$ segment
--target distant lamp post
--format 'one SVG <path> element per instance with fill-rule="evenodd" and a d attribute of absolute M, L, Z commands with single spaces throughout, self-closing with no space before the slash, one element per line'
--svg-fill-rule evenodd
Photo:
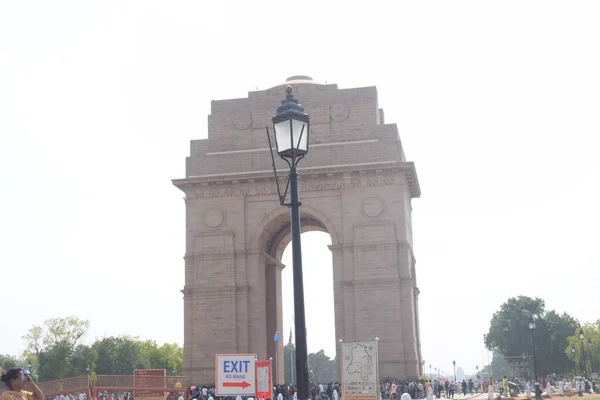
<path fill-rule="evenodd" d="M 533 373 L 535 381 L 535 400 L 541 400 L 541 396 L 542 394 L 541 389 L 538 378 L 537 371 L 536 355 L 535 334 L 535 326 L 536 328 L 535 320 L 533 316 L 531 316 L 528 325 L 531 332 L 532 338 L 532 349 Z"/>
<path fill-rule="evenodd" d="M 308 153 L 309 137 L 309 117 L 292 94 L 293 88 L 288 85 L 285 90 L 287 94 L 285 99 L 278 108 L 275 115 L 272 119 L 277 155 L 287 163 L 290 169 L 287 183 L 283 195 L 280 189 L 271 140 L 271 136 L 267 126 L 267 135 L 271 153 L 272 163 L 280 205 L 290 207 L 293 265 L 294 308 L 295 324 L 296 352 L 297 396 L 299 400 L 305 400 L 309 398 L 309 376 L 307 346 L 305 315 L 301 245 L 301 229 L 297 166 L 299 161 Z M 290 203 L 285 203 L 288 187 L 290 191 Z"/>
<path fill-rule="evenodd" d="M 432 367 L 430 363 L 429 366 L 429 372 L 430 380 L 432 380 L 433 382 Z"/>
<path fill-rule="evenodd" d="M 588 338 L 587 343 L 587 345 L 589 353 L 590 362 L 591 372 L 593 373 L 595 372 L 594 367 L 592 353 L 592 343 L 591 338 Z"/>
<path fill-rule="evenodd" d="M 584 344 L 584 333 L 583 328 L 580 327 L 579 334 L 580 344 L 581 348 L 582 362 L 582 373 L 584 378 L 588 378 L 587 377 L 586 368 L 587 370 L 586 361 L 584 347 L 583 342 Z"/>
<path fill-rule="evenodd" d="M 340 365 L 339 366 L 340 370 L 340 374 L 337 376 L 340 376 L 340 383 L 341 381 L 341 373 L 343 366 L 343 339 L 339 339 L 338 342 L 340 346 L 339 355 L 340 353 L 339 361 Z M 338 360 L 337 356 L 336 358 L 336 362 Z"/>
<path fill-rule="evenodd" d="M 278 331 L 277 331 L 274 336 L 273 341 L 274 339 L 275 349 L 275 381 L 278 386 L 279 384 L 279 375 L 278 362 L 279 358 L 278 356 L 278 352 L 280 337 Z"/>
<path fill-rule="evenodd" d="M 31 374 L 34 375 L 33 366 L 34 366 L 31 360 L 29 360 L 28 364 L 28 368 Z"/>
<path fill-rule="evenodd" d="M 453 361 L 454 377 L 454 382 L 457 382 L 456 371 L 456 361 Z"/>

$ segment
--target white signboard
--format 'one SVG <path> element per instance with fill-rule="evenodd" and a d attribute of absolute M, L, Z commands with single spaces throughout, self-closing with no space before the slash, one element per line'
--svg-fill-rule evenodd
<path fill-rule="evenodd" d="M 379 377 L 378 346 L 377 341 L 364 342 L 342 343 L 342 398 L 345 400 L 377 400 L 379 396 Z"/>
<path fill-rule="evenodd" d="M 255 396 L 256 388 L 255 366 L 256 354 L 216 354 L 215 392 L 217 396 Z"/>

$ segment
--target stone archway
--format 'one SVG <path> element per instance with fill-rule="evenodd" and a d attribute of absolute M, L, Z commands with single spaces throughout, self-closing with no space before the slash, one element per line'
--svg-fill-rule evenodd
<path fill-rule="evenodd" d="M 412 250 L 411 199 L 420 195 L 414 164 L 406 161 L 396 126 L 384 123 L 382 110 L 378 108 L 376 88 L 338 89 L 337 85 L 320 85 L 306 77 L 292 77 L 288 82 L 311 118 L 311 152 L 300 166 L 300 189 L 303 230 L 320 230 L 330 233 L 333 265 L 336 339 L 350 341 L 380 339 L 380 377 L 415 378 L 420 374 L 420 348 L 415 260 Z M 212 102 L 208 139 L 191 141 L 191 154 L 186 163 L 186 178 L 172 181 L 186 194 L 186 241 L 184 303 L 184 370 L 194 383 L 211 383 L 214 379 L 214 356 L 218 353 L 257 353 L 259 358 L 275 357 L 272 335 L 276 330 L 283 333 L 281 303 L 281 255 L 289 239 L 289 211 L 279 205 L 264 130 L 278 104 L 285 95 L 283 84 L 264 91 L 250 92 L 248 98 Z M 283 377 L 283 352 L 280 347 L 279 377 Z"/>
<path fill-rule="evenodd" d="M 283 334 L 282 271 L 285 266 L 281 263 L 283 252 L 291 240 L 291 229 L 289 209 L 282 207 L 276 208 L 259 223 L 249 244 L 250 248 L 261 250 L 265 253 L 266 304 L 267 312 L 266 318 L 267 334 L 267 357 L 279 357 L 278 363 L 273 365 L 279 365 L 279 376 L 284 378 L 284 361 L 283 340 L 279 342 L 279 350 L 275 352 L 275 344 L 272 340 L 273 334 L 277 331 Z M 338 243 L 338 236 L 336 228 L 326 215 L 309 205 L 302 205 L 301 216 L 302 232 L 317 231 L 328 233 L 332 241 L 332 245 Z M 334 274 L 337 266 L 333 266 Z"/>

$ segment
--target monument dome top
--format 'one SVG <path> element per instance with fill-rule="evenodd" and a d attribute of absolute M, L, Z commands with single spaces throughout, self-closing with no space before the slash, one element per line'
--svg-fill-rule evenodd
<path fill-rule="evenodd" d="M 293 85 L 302 84 L 318 84 L 320 83 L 314 81 L 310 76 L 300 75 L 296 75 L 290 77 L 286 79 L 286 81 L 280 84 L 276 85 L 277 86 Z"/>

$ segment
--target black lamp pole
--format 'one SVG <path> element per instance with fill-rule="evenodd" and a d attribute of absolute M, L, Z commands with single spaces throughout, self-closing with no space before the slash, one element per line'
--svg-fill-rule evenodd
<path fill-rule="evenodd" d="M 456 361 L 453 361 L 454 375 L 454 380 L 455 384 L 457 382 L 456 377 Z"/>
<path fill-rule="evenodd" d="M 594 367 L 592 353 L 592 348 L 591 350 L 592 345 L 591 338 L 588 338 L 587 343 L 588 348 L 589 352 L 590 362 L 591 372 L 594 373 Z"/>
<path fill-rule="evenodd" d="M 298 398 L 304 400 L 309 398 L 309 378 L 307 356 L 307 346 L 305 316 L 305 311 L 301 246 L 301 225 L 299 207 L 300 207 L 296 165 L 292 165 L 290 172 L 291 218 L 293 262 L 294 302 L 296 345 L 296 362 Z"/>
<path fill-rule="evenodd" d="M 537 367 L 536 355 L 535 334 L 535 320 L 532 316 L 529 321 L 529 328 L 531 332 L 532 336 L 532 343 L 533 353 L 532 357 L 533 365 L 533 373 L 535 381 L 534 383 L 535 397 L 536 400 L 542 400 L 541 393 L 542 395 L 540 385 L 538 378 Z"/>
<path fill-rule="evenodd" d="M 286 89 L 287 96 L 278 108 L 276 114 L 272 119 L 278 155 L 287 163 L 290 168 L 288 182 L 282 195 L 280 189 L 271 142 L 271 136 L 267 126 L 267 135 L 271 151 L 272 163 L 280 204 L 291 209 L 290 215 L 293 261 L 294 311 L 296 346 L 295 352 L 296 360 L 297 396 L 299 400 L 307 400 L 309 396 L 309 377 L 306 333 L 301 244 L 301 227 L 297 164 L 308 152 L 309 128 L 309 117 L 292 94 L 292 87 L 288 85 Z M 289 187 L 290 203 L 285 202 Z"/>
<path fill-rule="evenodd" d="M 587 376 L 586 371 L 587 366 L 586 365 L 586 361 L 584 347 L 583 343 L 584 341 L 584 332 L 582 328 L 580 328 L 579 335 L 581 349 L 582 361 L 582 373 L 584 378 L 588 377 Z"/>

